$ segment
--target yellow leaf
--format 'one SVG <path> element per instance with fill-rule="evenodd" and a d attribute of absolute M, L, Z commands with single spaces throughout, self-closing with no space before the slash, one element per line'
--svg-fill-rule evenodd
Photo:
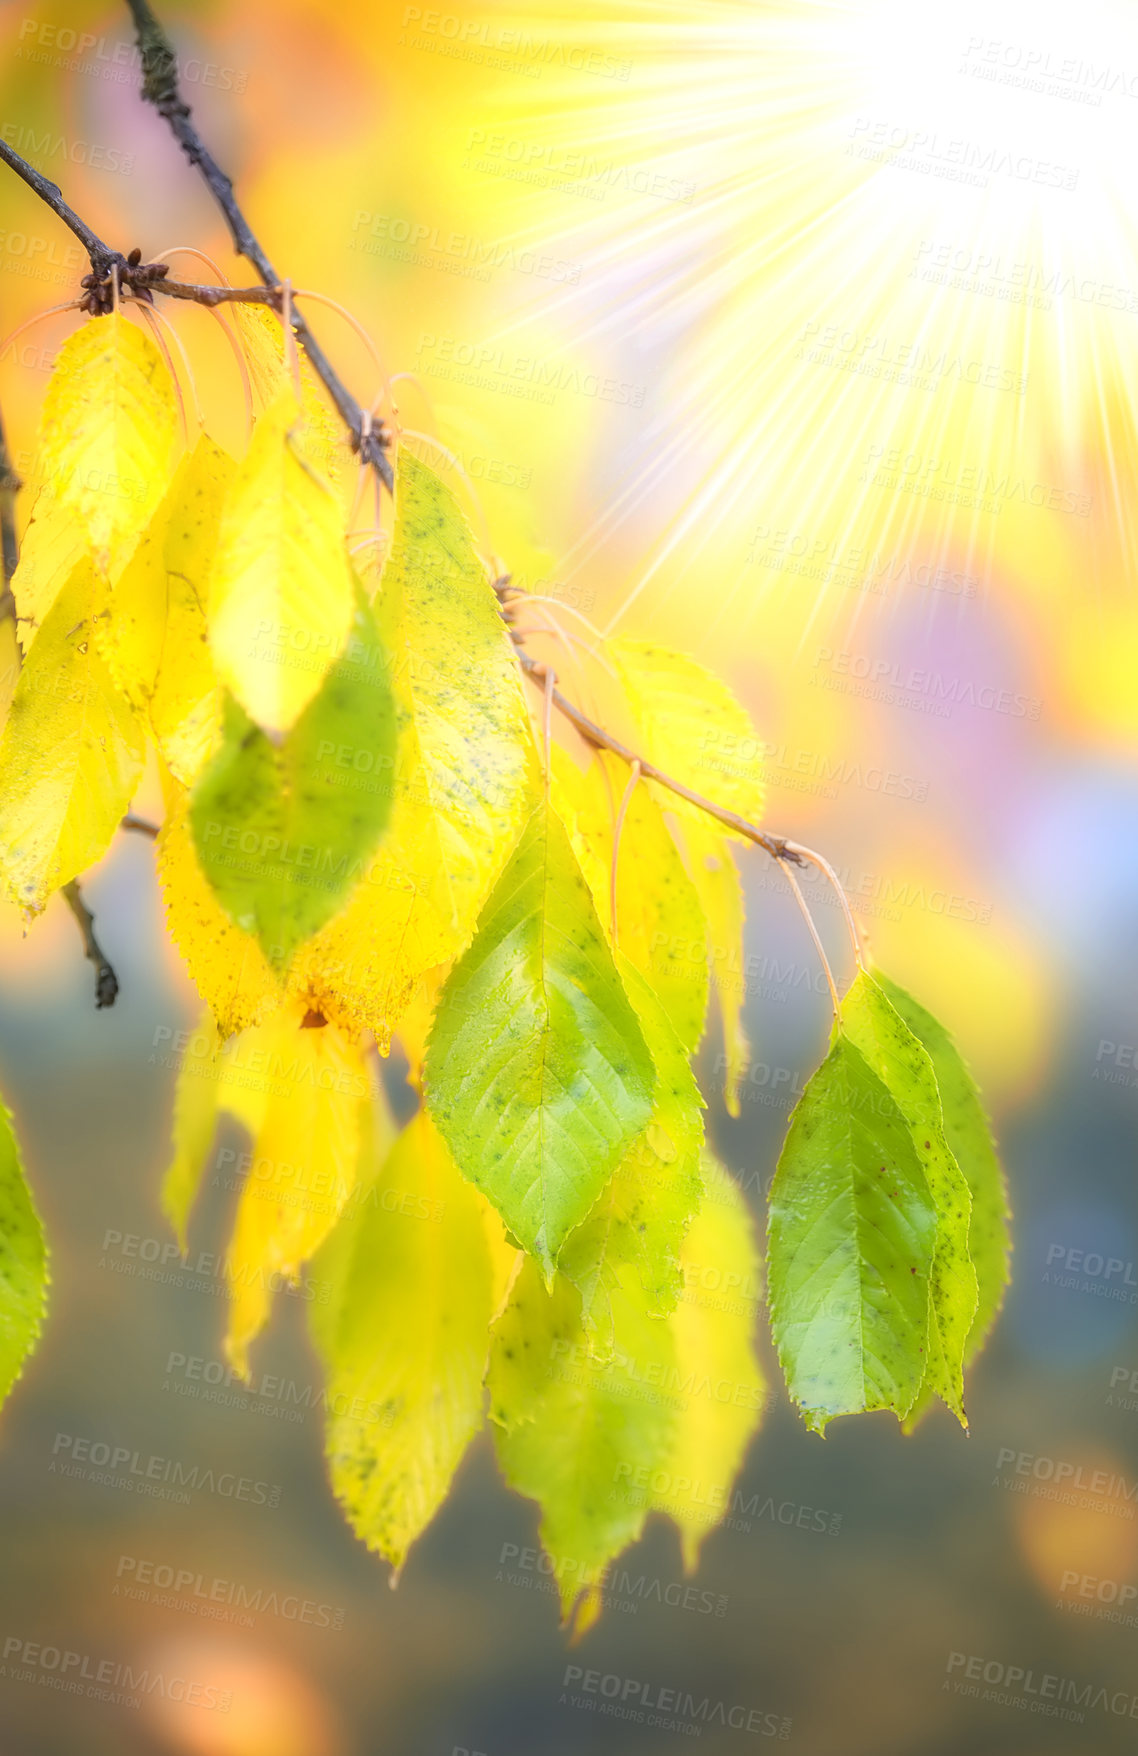
<path fill-rule="evenodd" d="M 59 594 L 90 549 L 83 527 L 70 510 L 61 506 L 51 488 L 41 484 L 32 505 L 31 516 L 20 542 L 19 560 L 12 579 L 11 587 L 17 608 L 19 641 L 23 651 L 27 650 Z"/>
<path fill-rule="evenodd" d="M 395 534 L 374 613 L 392 670 L 399 739 L 395 776 L 361 774 L 362 783 L 395 786 L 392 814 L 379 857 L 344 910 L 297 956 L 294 981 L 330 1018 L 373 1031 L 384 1053 L 422 974 L 453 958 L 469 938 L 492 883 L 510 853 L 533 797 L 532 737 L 511 647 L 463 516 L 450 492 L 428 468 L 404 450 L 398 463 Z"/>
<path fill-rule="evenodd" d="M 612 920 L 612 877 L 615 822 L 631 771 L 615 757 L 595 757 L 583 774 L 564 750 L 555 746 L 553 759 L 559 794 L 557 802 L 608 936 L 653 988 L 685 1050 L 693 1052 L 702 1034 L 708 995 L 708 967 L 706 929 L 699 899 L 659 807 L 645 783 L 639 783 L 632 792 L 625 811 L 617 862 L 616 927 Z"/>
<path fill-rule="evenodd" d="M 174 1229 L 181 1251 L 186 1252 L 189 1214 L 197 1195 L 216 1126 L 218 1090 L 217 1079 L 220 1042 L 208 1008 L 200 1019 L 182 1055 L 175 1091 L 173 1126 L 173 1157 L 162 1182 L 161 1207 Z"/>
<path fill-rule="evenodd" d="M 652 643 L 616 638 L 606 641 L 605 653 L 616 666 L 640 738 L 638 752 L 662 771 L 700 795 L 758 825 L 761 820 L 764 800 L 757 759 L 761 748 L 749 716 L 726 683 L 685 654 Z M 661 803 L 687 819 L 706 815 L 696 807 L 661 788 Z"/>
<path fill-rule="evenodd" d="M 31 649 L 18 681 L 0 748 L 0 867 L 11 898 L 29 914 L 39 913 L 55 890 L 101 859 L 127 807 L 141 767 L 144 743 L 133 713 L 117 694 L 95 647 L 90 619 L 96 584 L 89 560 L 81 565 L 55 603 Z"/>
<path fill-rule="evenodd" d="M 341 1213 L 355 1186 L 361 1130 L 367 1101 L 368 1078 L 359 1047 L 331 1026 L 305 1027 L 299 1008 L 289 1007 L 247 1035 L 247 1050 L 264 1069 L 266 1100 L 238 1209 L 226 1267 L 233 1295 L 226 1348 L 236 1370 L 247 1373 L 247 1348 L 267 1320 L 273 1291 L 281 1279 L 297 1280 L 302 1263 L 319 1248 Z"/>
<path fill-rule="evenodd" d="M 241 929 L 221 907 L 198 862 L 188 818 L 188 793 L 171 781 L 166 785 L 166 817 L 157 842 L 157 865 L 165 901 L 169 932 L 185 961 L 191 978 L 213 1013 L 222 1038 L 260 1023 L 282 1002 L 284 990 L 255 937 Z"/>
<path fill-rule="evenodd" d="M 706 815 L 702 821 L 685 817 L 682 828 L 682 839 L 688 855 L 688 867 L 707 925 L 712 981 L 717 997 L 724 1044 L 722 1061 L 724 1100 L 730 1116 L 739 1116 L 739 1088 L 750 1061 L 750 1045 L 741 1019 L 746 990 L 744 944 L 744 891 L 728 839 Z"/>
<path fill-rule="evenodd" d="M 10 616 L 5 616 L 0 622 L 0 732 L 6 722 L 20 670 L 20 655 L 15 622 Z"/>
<path fill-rule="evenodd" d="M 736 1184 L 708 1153 L 702 1161 L 707 1195 L 691 1224 L 681 1252 L 686 1289 L 669 1321 L 674 1342 L 678 1387 L 687 1405 L 672 1430 L 671 1447 L 659 1463 L 659 1489 L 653 1502 L 679 1526 L 686 1570 L 695 1570 L 702 1541 L 729 1509 L 731 1490 L 763 1411 L 764 1382 L 752 1340 L 760 1299 L 760 1267 L 751 1218 Z"/>
<path fill-rule="evenodd" d="M 312 1310 L 313 1331 L 327 1370 L 327 1451 L 333 1487 L 359 1539 L 400 1569 L 410 1548 L 441 1505 L 463 1454 L 482 1421 L 483 1383 L 497 1288 L 482 1218 L 486 1203 L 462 1178 L 426 1112 L 421 1109 L 397 1141 L 378 1175 L 344 1217 L 317 1264 L 316 1273 L 332 1284 L 329 1304 Z"/>
<path fill-rule="evenodd" d="M 258 407 L 267 409 L 292 382 L 284 351 L 285 337 L 281 318 L 266 306 L 240 303 L 230 308 L 230 315 L 237 325 Z M 344 427 L 328 407 L 327 399 L 302 349 L 299 353 L 301 388 L 300 415 L 304 453 L 337 486 L 352 455 Z"/>
<path fill-rule="evenodd" d="M 205 610 L 211 564 L 225 491 L 237 466 L 203 433 L 193 451 L 182 460 L 164 500 L 109 595 L 98 628 L 99 648 L 117 685 L 146 721 L 171 772 L 184 784 L 191 784 L 220 731 L 219 695 L 209 647 Z"/>
<path fill-rule="evenodd" d="M 353 614 L 354 587 L 338 503 L 328 484 L 306 456 L 298 433 L 299 411 L 288 385 L 257 422 L 247 455 L 237 470 L 224 507 L 214 560 L 209 605 L 210 640 L 218 672 L 252 719 L 271 732 L 287 732 L 320 688 L 325 675 L 345 644 Z"/>
<path fill-rule="evenodd" d="M 124 564 L 166 490 L 174 450 L 177 418 L 176 390 L 162 354 L 150 336 L 121 314 L 115 313 L 86 321 L 60 348 L 41 414 L 38 469 L 47 494 L 59 513 L 71 515 L 94 553 L 100 572 L 112 579 Z"/>

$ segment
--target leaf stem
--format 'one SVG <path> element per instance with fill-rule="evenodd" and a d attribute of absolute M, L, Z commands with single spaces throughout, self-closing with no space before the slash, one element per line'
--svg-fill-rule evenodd
<path fill-rule="evenodd" d="M 798 905 L 820 958 L 830 992 L 836 1021 L 840 1016 L 840 1000 L 833 974 L 820 937 L 799 883 L 790 865 L 780 858 L 779 864 L 790 885 Z"/>
<path fill-rule="evenodd" d="M 788 841 L 785 846 L 803 859 L 813 865 L 825 875 L 833 888 L 842 908 L 849 933 L 858 970 L 865 971 L 864 951 L 859 931 L 850 903 L 835 869 L 821 854 L 796 842 Z"/>

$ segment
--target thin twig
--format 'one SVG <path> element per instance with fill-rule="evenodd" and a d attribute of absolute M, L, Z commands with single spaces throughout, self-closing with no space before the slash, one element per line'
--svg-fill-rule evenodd
<path fill-rule="evenodd" d="M 642 776 L 654 781 L 708 814 L 739 835 L 761 847 L 775 859 L 799 865 L 804 863 L 802 854 L 783 838 L 770 835 L 745 819 L 693 791 L 626 746 L 589 718 L 555 687 L 551 691 L 551 702 L 590 744 L 608 750 L 630 765 L 638 761 Z M 516 656 L 524 672 L 544 682 L 546 667 L 519 647 Z"/>
<path fill-rule="evenodd" d="M 62 893 L 77 922 L 83 942 L 85 956 L 95 968 L 95 981 L 96 1009 L 112 1007 L 119 991 L 118 977 L 101 948 L 94 932 L 94 916 L 84 903 L 77 880 L 73 880 L 62 887 Z"/>
<path fill-rule="evenodd" d="M 176 55 L 147 0 L 127 0 L 136 30 L 143 70 L 142 97 L 153 105 L 165 121 L 188 159 L 200 172 L 226 220 L 236 252 L 251 262 L 267 288 L 276 288 L 283 282 L 249 225 L 236 198 L 232 181 L 222 170 L 199 136 L 178 84 Z M 365 434 L 362 420 L 363 408 L 345 387 L 315 339 L 302 313 L 293 311 L 292 329 L 354 438 L 354 444 L 366 462 L 370 463 L 391 492 L 395 474 L 386 452 L 387 434 L 380 425 Z"/>
<path fill-rule="evenodd" d="M 141 834 L 151 839 L 156 839 L 159 833 L 159 826 L 132 814 L 128 814 L 121 819 L 119 825 L 120 829 Z"/>

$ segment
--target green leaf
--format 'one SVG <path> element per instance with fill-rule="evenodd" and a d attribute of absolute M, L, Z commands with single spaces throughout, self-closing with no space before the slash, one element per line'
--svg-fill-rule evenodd
<path fill-rule="evenodd" d="M 612 1289 L 614 1354 L 601 1362 L 590 1353 L 575 1289 L 559 1275 L 548 1293 L 533 1260 L 525 1260 L 505 1312 L 495 1325 L 488 1380 L 499 1463 L 510 1486 L 540 1503 L 542 1541 L 552 1561 L 566 1619 L 581 1593 L 587 1594 L 578 1632 L 599 1609 L 599 1590 L 609 1561 L 640 1534 L 649 1508 L 619 1492 L 619 1484 L 636 1468 L 652 1470 L 667 1453 L 677 1408 L 665 1387 L 674 1370 L 674 1345 L 668 1323 L 647 1315 L 640 1298 Z"/>
<path fill-rule="evenodd" d="M 937 1208 L 937 1233 L 929 1285 L 929 1333 L 925 1387 L 942 1399 L 964 1426 L 963 1369 L 965 1346 L 977 1308 L 977 1276 L 969 1254 L 971 1192 L 945 1137 L 939 1088 L 931 1059 L 875 979 L 861 970 L 841 1004 L 841 1026 L 889 1090 L 909 1124 L 913 1145 Z"/>
<path fill-rule="evenodd" d="M 946 1028 L 899 985 L 877 970 L 874 977 L 898 1013 L 922 1043 L 932 1061 L 940 1094 L 946 1139 L 968 1183 L 972 1199 L 968 1246 L 978 1281 L 978 1301 L 965 1352 L 965 1364 L 977 1353 L 998 1314 L 1009 1277 L 1010 1217 L 1003 1174 L 978 1089 L 956 1045 Z"/>
<path fill-rule="evenodd" d="M 206 1008 L 182 1056 L 175 1089 L 173 1127 L 173 1157 L 163 1179 L 160 1199 L 162 1210 L 171 1223 L 183 1254 L 186 1250 L 188 1219 L 201 1183 L 217 1122 L 220 1041 L 211 1011 Z"/>
<path fill-rule="evenodd" d="M 618 964 L 656 1067 L 657 1083 L 652 1119 L 631 1146 L 593 1210 L 568 1239 L 559 1258 L 559 1268 L 581 1293 L 582 1323 L 593 1347 L 601 1356 L 612 1352 L 613 1338 L 612 1288 L 622 1284 L 631 1297 L 638 1293 L 650 1314 L 663 1317 L 675 1308 L 682 1286 L 681 1252 L 686 1231 L 700 1203 L 703 1184 L 700 1170 L 703 1101 L 683 1050 L 654 991 L 633 966 L 621 957 Z"/>
<path fill-rule="evenodd" d="M 48 1279 L 44 1234 L 23 1174 L 18 1145 L 9 1112 L 0 1103 L 0 1402 L 7 1395 L 40 1333 L 45 1308 Z"/>
<path fill-rule="evenodd" d="M 890 1408 L 902 1418 L 915 1402 L 925 1374 L 928 1327 L 928 1286 L 936 1237 L 936 1207 L 906 1120 L 891 1094 L 850 1039 L 839 1034 L 795 1110 L 771 1190 L 768 1233 L 768 1281 L 772 1329 L 786 1381 L 809 1426 L 822 1433 L 830 1417 L 846 1413 Z"/>
<path fill-rule="evenodd" d="M 686 1570 L 695 1570 L 702 1542 L 729 1509 L 731 1492 L 762 1414 L 765 1384 L 754 1343 L 755 1320 L 760 1294 L 760 1265 L 751 1216 L 737 1185 L 708 1152 L 702 1160 L 707 1196 L 684 1241 L 682 1260 L 686 1289 L 670 1321 L 676 1353 L 677 1388 L 685 1401 L 657 1476 L 653 1503 L 679 1526 Z"/>
<path fill-rule="evenodd" d="M 191 798 L 190 817 L 200 865 L 221 903 L 238 926 L 256 936 L 271 962 L 283 969 L 299 944 L 316 932 L 347 899 L 378 841 L 390 810 L 389 787 L 379 776 L 392 766 L 396 725 L 369 605 L 358 595 L 349 641 L 313 700 L 278 744 L 255 725 L 232 695 L 226 698 L 222 746 L 203 771 Z M 361 773 L 350 760 L 354 752 L 368 752 L 368 771 Z"/>
<path fill-rule="evenodd" d="M 522 1247 L 537 1255 L 548 1278 L 569 1232 L 585 1218 L 634 1138 L 650 1121 L 654 1082 L 651 1058 L 564 829 L 545 801 L 533 813 L 481 916 L 474 941 L 456 965 L 442 992 L 427 1051 L 424 1089 L 433 1115 L 462 1172 L 486 1194 Z"/>
<path fill-rule="evenodd" d="M 494 1306 L 494 1286 L 481 1197 L 462 1179 L 429 1116 L 421 1110 L 400 1136 L 382 1168 L 355 1196 L 317 1262 L 315 1273 L 332 1284 L 328 1309 L 313 1308 L 313 1330 L 327 1373 L 326 1451 L 334 1490 L 359 1538 L 400 1569 L 411 1545 L 427 1526 L 444 1499 L 467 1446 L 482 1423 L 483 1385 Z"/>

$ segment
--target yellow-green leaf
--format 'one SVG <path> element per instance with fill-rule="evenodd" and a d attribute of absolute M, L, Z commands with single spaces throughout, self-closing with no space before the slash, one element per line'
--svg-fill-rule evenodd
<path fill-rule="evenodd" d="M 180 1247 L 185 1253 L 189 1215 L 200 1186 L 215 1131 L 218 1106 L 218 1084 L 220 1040 L 210 1011 L 203 1013 L 182 1055 L 174 1093 L 173 1134 L 173 1155 L 162 1182 L 161 1205 L 174 1230 Z"/>
<path fill-rule="evenodd" d="M 999 1310 L 1008 1279 L 1009 1213 L 1004 1177 L 978 1090 L 956 1045 L 946 1028 L 907 992 L 878 970 L 874 977 L 893 1006 L 922 1043 L 932 1062 L 940 1094 L 946 1139 L 969 1186 L 972 1201 L 967 1244 L 978 1280 L 978 1303 L 965 1350 L 966 1366 L 984 1341 Z"/>
<path fill-rule="evenodd" d="M 474 941 L 452 971 L 443 990 L 428 1045 L 423 1084 L 431 1111 L 463 1174 L 484 1191 L 520 1244 L 538 1257 L 548 1277 L 569 1232 L 584 1219 L 637 1134 L 650 1121 L 655 1075 L 638 1019 L 627 997 L 565 830 L 545 801 L 534 813 L 482 913 Z"/>
<path fill-rule="evenodd" d="M 682 837 L 688 856 L 688 868 L 706 921 L 712 983 L 717 998 L 723 1041 L 722 1064 L 724 1101 L 730 1116 L 739 1116 L 739 1087 L 750 1060 L 750 1046 L 742 1020 L 746 987 L 744 947 L 745 910 L 743 888 L 728 838 L 717 829 L 712 819 L 705 816 L 702 821 L 689 817 L 683 821 Z"/>
<path fill-rule="evenodd" d="M 58 354 L 41 413 L 38 469 L 55 516 L 70 515 L 92 550 L 101 573 L 113 578 L 121 569 L 166 490 L 174 451 L 178 415 L 175 389 L 168 366 L 151 336 L 118 312 L 90 320 L 66 340 Z"/>
<path fill-rule="evenodd" d="M 398 455 L 395 531 L 375 612 L 390 672 L 398 722 L 398 764 L 385 766 L 357 749 L 343 752 L 344 772 L 362 764 L 361 782 L 386 788 L 393 796 L 392 815 L 376 865 L 346 907 L 298 957 L 294 983 L 346 1026 L 371 1029 L 384 1050 L 423 973 L 452 959 L 468 941 L 485 898 L 512 847 L 534 794 L 532 739 L 513 653 L 464 516 L 448 488 L 406 449 Z"/>
<path fill-rule="evenodd" d="M 550 1557 L 566 1620 L 580 1597 L 585 1622 L 595 1614 L 601 1586 L 610 1561 L 640 1534 L 649 1508 L 619 1490 L 628 1473 L 643 1468 L 650 1476 L 670 1451 L 677 1407 L 666 1387 L 675 1373 L 675 1349 L 670 1323 L 647 1315 L 642 1298 L 615 1286 L 611 1293 L 614 1351 L 605 1361 L 590 1353 L 576 1290 L 559 1274 L 547 1293 L 534 1260 L 525 1260 L 504 1313 L 495 1325 L 488 1380 L 499 1462 L 508 1484 L 540 1504 L 542 1541 Z"/>
<path fill-rule="evenodd" d="M 916 1154 L 937 1207 L 936 1243 L 928 1281 L 929 1311 L 925 1387 L 941 1398 L 964 1425 L 963 1368 L 966 1343 L 978 1306 L 977 1274 L 969 1254 L 969 1229 L 972 1203 L 968 1184 L 945 1137 L 940 1095 L 931 1057 L 873 977 L 863 970 L 859 972 L 841 1004 L 841 1026 L 891 1093 L 905 1117 Z"/>
<path fill-rule="evenodd" d="M 484 1199 L 463 1180 L 425 1111 L 420 1111 L 400 1136 L 378 1175 L 359 1192 L 318 1260 L 317 1273 L 332 1289 L 328 1307 L 313 1306 L 313 1330 L 327 1375 L 326 1447 L 333 1488 L 357 1536 L 400 1570 L 409 1548 L 435 1516 L 470 1440 L 482 1424 L 483 1386 L 496 1293 L 483 1217 Z"/>
<path fill-rule="evenodd" d="M 641 974 L 618 954 L 618 964 L 657 1072 L 652 1120 L 635 1140 L 589 1215 L 567 1240 L 559 1259 L 559 1268 L 578 1289 L 582 1302 L 581 1319 L 592 1346 L 601 1356 L 610 1353 L 614 1341 L 610 1289 L 621 1283 L 633 1298 L 639 1293 L 649 1313 L 661 1317 L 675 1308 L 682 1284 L 681 1251 L 685 1234 L 703 1193 L 699 1162 L 703 1140 L 702 1099 L 684 1051 L 656 994 Z"/>
<path fill-rule="evenodd" d="M 702 1163 L 708 1193 L 686 1236 L 681 1252 L 686 1288 L 670 1320 L 676 1355 L 677 1391 L 685 1404 L 673 1427 L 671 1446 L 655 1479 L 654 1503 L 679 1526 L 686 1570 L 695 1570 L 703 1540 L 729 1510 L 731 1492 L 763 1410 L 764 1381 L 753 1338 L 760 1294 L 760 1264 L 751 1218 L 736 1184 L 708 1153 Z"/>
<path fill-rule="evenodd" d="M 248 1035 L 245 1049 L 265 1066 L 266 1096 L 263 1120 L 253 1146 L 251 1162 L 240 1197 L 227 1263 L 232 1299 L 226 1348 L 237 1371 L 247 1372 L 248 1347 L 268 1318 L 273 1290 L 281 1278 L 297 1281 L 302 1263 L 315 1253 L 334 1225 L 351 1194 L 357 1174 L 363 1101 L 367 1093 L 367 1075 L 359 1048 L 330 1025 L 310 1027 L 291 1006 Z"/>
<path fill-rule="evenodd" d="M 145 720 L 171 772 L 186 785 L 191 784 L 220 732 L 220 696 L 209 646 L 205 609 L 211 568 L 224 496 L 235 469 L 234 462 L 203 433 L 193 451 L 183 459 L 163 501 L 107 599 L 97 626 L 99 648 L 118 687 Z"/>
<path fill-rule="evenodd" d="M 328 670 L 343 648 L 351 624 L 355 587 L 343 532 L 341 508 L 327 481 L 306 455 L 299 434 L 299 409 L 288 385 L 257 421 L 249 449 L 230 486 L 217 539 L 209 602 L 210 641 L 218 673 L 248 714 L 265 731 L 287 732 L 318 692 Z"/>
<path fill-rule="evenodd" d="M 141 767 L 144 742 L 133 712 L 117 693 L 96 648 L 91 620 L 95 583 L 90 562 L 82 563 L 58 598 L 33 645 L 19 679 L 0 746 L 0 868 L 11 899 L 28 914 L 39 913 L 56 890 L 102 858 L 128 805 Z"/>
<path fill-rule="evenodd" d="M 157 841 L 157 867 L 165 902 L 167 926 L 201 998 L 209 1005 L 223 1039 L 263 1021 L 282 1002 L 285 991 L 255 937 L 238 926 L 221 905 L 200 866 L 188 820 L 189 794 L 172 782 L 166 786 L 166 817 Z"/>
<path fill-rule="evenodd" d="M 274 740 L 253 723 L 233 697 L 226 695 L 221 744 L 196 781 L 189 811 L 199 863 L 223 906 L 243 931 L 255 933 L 274 967 L 286 969 L 297 946 L 327 923 L 366 873 L 391 807 L 387 788 L 339 757 L 363 752 L 382 770 L 395 761 L 395 720 L 371 610 L 361 593 L 357 599 L 350 641 L 326 675 L 320 689 L 285 736 Z"/>
<path fill-rule="evenodd" d="M 624 816 L 616 865 L 616 924 L 612 919 L 612 879 L 616 818 L 629 776 L 629 768 L 614 757 L 595 756 L 583 775 L 566 753 L 555 748 L 555 770 L 575 851 L 590 887 L 597 911 L 611 939 L 653 987 L 684 1049 L 693 1052 L 702 1035 L 708 996 L 706 929 L 698 896 L 659 808 L 646 784 L 638 784 L 631 793 Z"/>
<path fill-rule="evenodd" d="M 48 1277 L 46 1250 L 41 1224 L 24 1177 L 18 1145 L 8 1110 L 0 1103 L 0 1402 L 8 1394 L 40 1332 L 45 1308 Z"/>

